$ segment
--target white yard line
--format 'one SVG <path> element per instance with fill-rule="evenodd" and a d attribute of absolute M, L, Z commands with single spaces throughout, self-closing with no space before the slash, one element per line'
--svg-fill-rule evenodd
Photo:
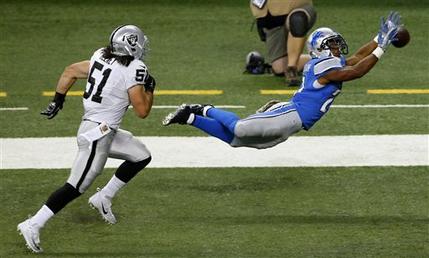
<path fill-rule="evenodd" d="M 374 105 L 333 105 L 330 107 L 335 108 L 352 108 L 350 109 L 357 108 L 429 108 L 429 104 L 386 104 L 382 105 L 376 104 L 372 104 Z M 26 111 L 30 109 L 27 107 L 0 107 L 0 111 Z M 219 108 L 232 109 L 244 109 L 247 107 L 243 105 L 217 105 L 215 106 Z M 180 105 L 154 105 L 153 108 L 156 109 L 174 109 L 178 107 Z M 132 106 L 129 107 L 132 108 Z"/>
<path fill-rule="evenodd" d="M 337 108 L 428 108 L 429 106 L 429 104 L 388 104 L 382 105 L 374 104 L 372 105 L 333 105 L 330 107 Z"/>
<path fill-rule="evenodd" d="M 269 149 L 261 150 L 246 148 L 234 148 L 212 137 L 139 137 L 152 153 L 153 159 L 149 167 L 167 168 L 180 167 L 305 167 L 368 166 L 429 166 L 429 135 L 363 135 L 356 136 L 291 137 L 288 141 Z M 59 168 L 70 168 L 75 157 L 77 149 L 75 137 L 62 137 L 60 138 L 0 138 L 1 145 L 0 156 L 2 169 L 13 169 L 36 168 L 42 169 Z M 122 161 L 109 159 L 105 167 L 117 167 Z"/>
<path fill-rule="evenodd" d="M 181 105 L 155 105 L 151 107 L 155 109 L 175 109 L 179 107 Z M 246 106 L 240 105 L 216 105 L 217 108 L 222 108 L 237 109 L 241 109 L 246 108 Z M 132 108 L 132 106 L 129 107 Z"/>
<path fill-rule="evenodd" d="M 25 111 L 29 109 L 28 107 L 7 107 L 9 108 L 4 107 L 0 107 L 0 111 Z"/>
<path fill-rule="evenodd" d="M 352 108 L 350 109 L 359 108 L 429 108 L 429 104 L 372 104 L 370 105 L 333 105 L 330 107 L 335 108 Z M 240 105 L 216 105 L 217 108 L 234 109 L 242 109 L 246 108 L 246 106 Z M 155 105 L 151 108 L 158 109 L 173 109 L 178 107 L 180 105 Z M 132 108 L 132 106 L 129 107 Z"/>

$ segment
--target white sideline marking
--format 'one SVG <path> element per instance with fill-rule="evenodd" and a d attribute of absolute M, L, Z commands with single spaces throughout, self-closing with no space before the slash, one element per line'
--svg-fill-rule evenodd
<path fill-rule="evenodd" d="M 0 111 L 24 111 L 28 110 L 28 107 L 11 107 L 7 108 L 0 108 Z"/>
<path fill-rule="evenodd" d="M 371 104 L 369 105 L 333 105 L 330 107 L 337 108 L 429 108 L 429 104 L 383 104 L 385 105 L 379 104 Z M 227 108 L 232 109 L 236 108 L 239 109 L 246 108 L 246 106 L 238 105 L 214 105 L 218 108 Z M 165 109 L 176 108 L 179 106 L 177 105 L 154 105 L 153 108 L 156 109 Z M 132 106 L 129 107 L 132 108 Z"/>
<path fill-rule="evenodd" d="M 151 107 L 155 109 L 175 109 L 179 107 L 181 105 L 155 105 Z M 240 105 L 216 105 L 217 108 L 224 108 L 237 109 L 241 109 L 246 108 L 246 106 Z M 129 107 L 132 108 L 132 106 Z"/>
<path fill-rule="evenodd" d="M 429 108 L 429 104 L 393 104 L 379 105 L 376 104 L 372 105 L 333 105 L 330 107 L 335 108 Z M 242 109 L 246 108 L 246 106 L 240 105 L 217 105 L 215 106 L 219 108 L 232 109 Z M 0 108 L 0 111 L 26 111 L 30 109 L 27 107 L 11 107 L 9 108 Z M 158 109 L 173 109 L 178 107 L 178 105 L 155 105 L 151 108 Z M 133 106 L 129 106 L 130 109 Z"/>
<path fill-rule="evenodd" d="M 429 104 L 388 104 L 382 105 L 374 104 L 372 105 L 333 105 L 330 107 L 337 108 L 424 108 L 429 107 Z"/>
<path fill-rule="evenodd" d="M 167 168 L 182 167 L 311 167 L 362 166 L 429 166 L 429 135 L 364 135 L 359 136 L 292 137 L 287 141 L 270 149 L 260 150 L 248 148 L 234 148 L 212 137 L 139 137 L 152 153 L 153 159 L 149 167 Z M 59 138 L 0 138 L 0 169 L 46 168 L 50 169 L 59 168 L 70 168 L 75 157 L 77 149 L 75 137 L 63 137 Z M 123 161 L 109 159 L 105 167 L 116 167 Z"/>

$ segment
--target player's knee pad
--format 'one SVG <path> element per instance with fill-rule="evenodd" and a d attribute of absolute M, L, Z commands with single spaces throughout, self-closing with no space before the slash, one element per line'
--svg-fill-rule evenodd
<path fill-rule="evenodd" d="M 295 37 L 304 37 L 309 30 L 311 29 L 315 22 L 317 17 L 317 14 L 315 10 L 312 5 L 305 5 L 301 7 L 293 10 L 288 16 L 286 20 L 286 26 L 291 33 Z"/>
<path fill-rule="evenodd" d="M 141 161 L 135 162 L 128 161 L 124 161 L 120 166 L 115 173 L 115 176 L 122 181 L 126 183 L 130 181 L 135 175 L 147 166 L 150 162 L 152 158 L 149 155 L 149 157 Z"/>

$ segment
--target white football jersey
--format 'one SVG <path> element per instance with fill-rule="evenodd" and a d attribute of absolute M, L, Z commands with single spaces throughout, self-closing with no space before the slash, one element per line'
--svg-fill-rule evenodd
<path fill-rule="evenodd" d="M 100 123 L 104 121 L 112 128 L 118 128 L 127 109 L 130 104 L 130 100 L 128 94 L 128 89 L 136 85 L 142 85 L 147 75 L 147 66 L 140 60 L 133 60 L 128 67 L 121 65 L 114 59 L 104 59 L 102 56 L 102 49 L 98 49 L 92 56 L 90 62 L 90 68 L 87 85 L 83 98 L 84 113 L 83 118 L 84 119 Z"/>

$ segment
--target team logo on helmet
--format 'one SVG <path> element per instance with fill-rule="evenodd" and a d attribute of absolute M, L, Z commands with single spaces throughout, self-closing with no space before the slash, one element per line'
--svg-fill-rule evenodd
<path fill-rule="evenodd" d="M 129 45 L 133 47 L 136 46 L 136 45 L 138 41 L 138 36 L 135 34 L 132 34 L 124 36 Z"/>
<path fill-rule="evenodd" d="M 317 43 L 317 41 L 323 34 L 323 32 L 321 31 L 316 31 L 311 41 L 311 46 L 315 48 Z"/>
<path fill-rule="evenodd" d="M 134 25 L 124 25 L 115 29 L 112 33 L 110 37 L 110 42 L 112 49 L 112 53 L 119 56 L 133 56 L 134 58 L 141 59 L 146 50 L 145 47 L 147 41 L 146 37 L 141 29 Z"/>

